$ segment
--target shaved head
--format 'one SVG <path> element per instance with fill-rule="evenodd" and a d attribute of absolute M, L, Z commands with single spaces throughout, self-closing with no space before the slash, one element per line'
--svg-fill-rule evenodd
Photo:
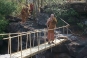
<path fill-rule="evenodd" d="M 50 15 L 54 17 L 54 14 L 52 14 Z"/>
<path fill-rule="evenodd" d="M 53 15 L 52 13 L 50 17 L 53 18 L 54 17 L 54 13 Z"/>

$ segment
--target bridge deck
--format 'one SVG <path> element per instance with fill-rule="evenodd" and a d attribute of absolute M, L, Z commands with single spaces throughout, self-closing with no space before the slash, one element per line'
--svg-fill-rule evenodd
<path fill-rule="evenodd" d="M 48 43 L 47 42 L 39 45 L 39 49 L 38 50 L 38 46 L 27 49 L 22 51 L 22 58 L 26 58 L 34 55 L 42 51 L 46 50 L 59 44 L 61 44 L 61 42 L 63 42 L 67 39 L 56 39 L 54 40 L 55 44 L 48 45 Z M 21 58 L 21 51 L 14 53 L 10 56 L 14 56 L 18 58 Z"/>

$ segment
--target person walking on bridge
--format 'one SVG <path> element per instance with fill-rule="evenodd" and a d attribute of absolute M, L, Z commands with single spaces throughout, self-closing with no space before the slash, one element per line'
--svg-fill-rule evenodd
<path fill-rule="evenodd" d="M 47 37 L 48 41 L 48 45 L 49 44 L 53 43 L 53 44 L 55 43 L 53 42 L 54 40 L 54 30 L 56 27 L 57 20 L 54 16 L 54 14 L 51 14 L 50 18 L 48 19 L 47 20 L 47 25 L 48 33 Z"/>

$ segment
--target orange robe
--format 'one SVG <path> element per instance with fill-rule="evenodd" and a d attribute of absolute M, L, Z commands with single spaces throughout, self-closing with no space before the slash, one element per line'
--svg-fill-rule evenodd
<path fill-rule="evenodd" d="M 27 21 L 25 20 L 29 18 L 28 17 L 30 14 L 28 7 L 23 7 L 23 8 L 21 12 L 22 21 L 23 23 Z"/>
<path fill-rule="evenodd" d="M 30 10 L 29 10 L 32 15 L 33 11 L 34 6 L 31 2 L 30 6 Z"/>
<path fill-rule="evenodd" d="M 54 29 L 56 26 L 57 20 L 58 19 L 54 18 L 48 22 L 48 37 L 47 35 L 48 40 L 52 40 L 53 42 L 54 38 Z"/>

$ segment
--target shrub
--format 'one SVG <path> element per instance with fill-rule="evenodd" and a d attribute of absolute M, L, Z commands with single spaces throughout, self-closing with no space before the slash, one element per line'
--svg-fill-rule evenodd
<path fill-rule="evenodd" d="M 12 14 L 12 16 L 19 16 L 21 12 L 22 8 L 22 6 L 19 6 L 22 4 L 18 4 L 16 5 L 16 9 Z"/>
<path fill-rule="evenodd" d="M 16 10 L 16 5 L 13 3 L 6 0 L 0 0 L 0 33 L 5 33 L 6 28 L 9 23 L 8 20 L 5 19 L 5 16 L 10 15 Z M 5 36 L 0 36 L 0 40 L 1 39 Z"/>
<path fill-rule="evenodd" d="M 0 0 L 0 14 L 4 16 L 12 14 L 12 12 L 16 10 L 16 5 L 14 3 L 4 0 Z"/>
<path fill-rule="evenodd" d="M 83 30 L 84 30 L 84 24 L 82 23 L 77 23 L 78 27 Z"/>
<path fill-rule="evenodd" d="M 8 25 L 9 22 L 5 19 L 5 16 L 12 14 L 16 9 L 16 5 L 14 3 L 4 0 L 0 0 L 0 33 L 4 32 L 4 30 L 5 30 L 7 25 Z"/>
<path fill-rule="evenodd" d="M 4 19 L 0 19 L 0 33 L 3 33 L 5 31 L 7 24 L 8 26 L 8 21 L 3 18 Z"/>
<path fill-rule="evenodd" d="M 68 9 L 63 6 L 67 6 L 65 5 L 61 5 L 61 7 L 55 6 L 51 6 L 45 9 L 45 12 L 50 15 L 52 13 L 53 13 L 58 17 L 62 17 L 63 18 L 68 17 L 66 18 L 74 16 L 76 16 L 74 17 L 78 16 L 78 13 L 73 9 L 72 8 Z"/>
<path fill-rule="evenodd" d="M 4 19 L 6 18 L 0 15 L 0 33 L 5 33 L 6 28 L 8 24 L 8 21 Z M 5 36 L 0 36 L 0 41 L 1 39 Z"/>
<path fill-rule="evenodd" d="M 53 6 L 55 7 L 51 6 L 46 9 L 45 10 L 46 13 L 50 15 L 52 13 L 54 13 L 57 19 L 58 19 L 58 23 L 59 25 L 63 25 L 64 23 L 60 21 L 59 20 L 60 16 L 62 18 L 69 23 L 72 24 L 76 22 L 77 23 L 78 21 L 79 20 L 75 21 L 76 20 L 72 18 L 74 17 L 78 17 L 79 15 L 75 10 L 71 8 L 67 9 L 68 8 L 62 8 L 66 5 L 59 5 L 62 7 L 57 6 Z"/>

